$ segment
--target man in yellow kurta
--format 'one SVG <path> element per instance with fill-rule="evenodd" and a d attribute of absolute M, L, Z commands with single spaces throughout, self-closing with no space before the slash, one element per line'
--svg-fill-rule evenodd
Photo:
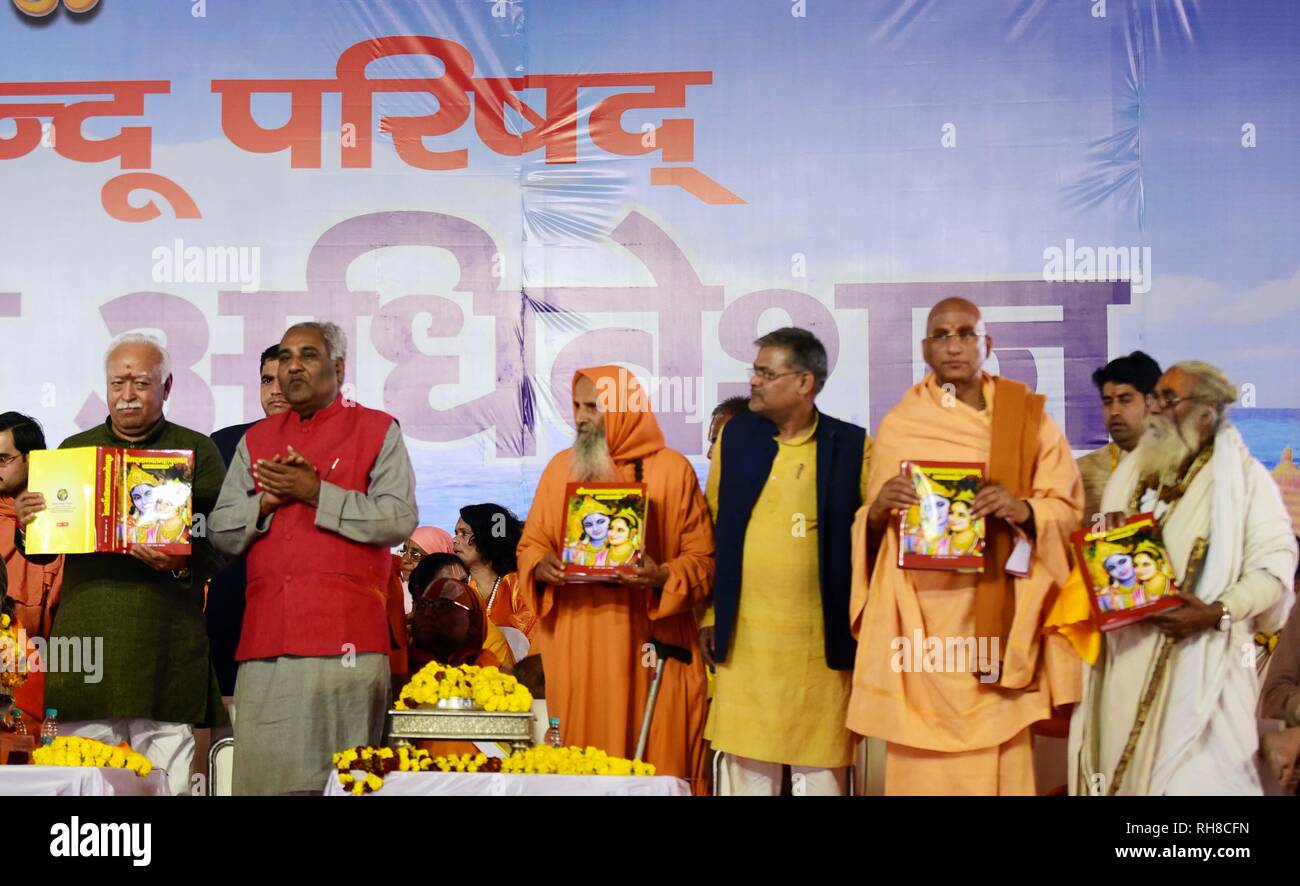
<path fill-rule="evenodd" d="M 992 346 L 976 306 L 962 299 L 945 299 L 931 310 L 922 349 L 931 371 L 884 417 L 874 440 L 866 505 L 854 525 L 854 583 L 851 616 L 858 647 L 847 725 L 856 732 L 886 740 L 886 794 L 1034 794 L 1030 724 L 1049 717 L 1053 706 L 1078 701 L 1081 663 L 1061 634 L 1042 635 L 1042 624 L 1059 587 L 1069 576 L 1068 538 L 1082 520 L 1083 489 L 1068 441 L 1043 409 L 1044 399 L 1017 382 L 983 373 L 981 367 Z M 986 519 L 987 539 L 983 574 L 900 569 L 897 512 L 917 502 L 913 485 L 899 474 L 904 459 L 984 464 L 986 480 L 971 505 L 971 517 Z M 1003 569 L 1013 551 L 1025 553 L 1017 540 L 1032 544 L 1027 577 L 1017 579 Z"/>
<path fill-rule="evenodd" d="M 706 736 L 725 757 L 720 794 L 774 795 L 781 789 L 783 765 L 790 765 L 792 792 L 806 795 L 843 793 L 856 739 L 844 726 L 854 649 L 847 618 L 851 582 L 850 533 L 853 515 L 863 500 L 869 442 L 865 429 L 818 412 L 813 401 L 827 378 L 827 354 L 817 338 L 805 330 L 787 327 L 760 338 L 751 377 L 750 410 L 729 420 L 713 450 L 706 494 L 714 516 L 718 566 L 713 605 L 701 633 L 701 648 L 716 661 L 716 685 Z"/>

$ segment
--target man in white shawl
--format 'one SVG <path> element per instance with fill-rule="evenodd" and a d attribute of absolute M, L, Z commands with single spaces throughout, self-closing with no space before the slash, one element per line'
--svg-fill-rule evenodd
<path fill-rule="evenodd" d="M 1183 593 L 1184 605 L 1106 634 L 1096 664 L 1085 668 L 1083 698 L 1073 714 L 1070 733 L 1070 781 L 1073 793 L 1135 795 L 1235 795 L 1263 793 L 1254 757 L 1258 742 L 1255 711 L 1259 689 L 1255 667 L 1254 632 L 1278 630 L 1286 620 L 1295 595 L 1289 591 L 1297 560 L 1297 544 L 1281 495 L 1266 468 L 1250 455 L 1239 433 L 1224 417 L 1239 393 L 1217 367 L 1190 360 L 1175 365 L 1158 380 L 1146 432 L 1130 457 L 1121 462 L 1105 487 L 1101 508 L 1111 526 L 1136 513 L 1153 512 L 1162 524 L 1163 539 Z M 1194 590 L 1186 594 L 1188 564 L 1198 538 L 1207 543 Z M 1170 645 L 1162 667 L 1161 648 Z"/>

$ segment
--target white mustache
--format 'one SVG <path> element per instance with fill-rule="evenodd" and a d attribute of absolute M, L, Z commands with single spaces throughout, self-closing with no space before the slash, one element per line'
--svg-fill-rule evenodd
<path fill-rule="evenodd" d="M 130 402 L 120 402 L 115 406 L 115 410 L 119 411 L 132 410 L 138 410 L 143 408 L 143 404 L 137 401 Z"/>

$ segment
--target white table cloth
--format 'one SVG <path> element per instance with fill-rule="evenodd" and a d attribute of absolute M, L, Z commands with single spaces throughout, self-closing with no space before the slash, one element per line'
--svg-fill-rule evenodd
<path fill-rule="evenodd" d="M 384 785 L 374 796 L 690 796 L 689 786 L 685 780 L 668 776 L 593 776 L 434 772 L 395 772 L 383 777 Z M 350 796 L 349 792 L 340 786 L 336 773 L 331 773 L 325 788 L 325 796 Z"/>
<path fill-rule="evenodd" d="M 108 768 L 22 765 L 0 765 L 0 796 L 170 796 L 165 773 L 156 769 L 143 778 L 129 770 Z"/>

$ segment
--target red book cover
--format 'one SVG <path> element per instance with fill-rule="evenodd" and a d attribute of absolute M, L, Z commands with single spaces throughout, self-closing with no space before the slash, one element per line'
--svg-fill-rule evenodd
<path fill-rule="evenodd" d="M 1089 590 L 1095 618 L 1101 631 L 1107 632 L 1141 621 L 1154 613 L 1183 605 L 1177 597 L 1179 589 L 1156 519 L 1152 513 L 1142 513 L 1132 517 L 1115 529 L 1095 533 L 1084 529 L 1074 532 L 1072 538 L 1080 571 Z"/>
<path fill-rule="evenodd" d="M 122 450 L 109 447 L 101 447 L 97 449 L 96 462 L 96 525 L 95 529 L 96 543 L 96 550 L 110 552 L 117 550 L 117 514 L 115 490 L 115 472 L 119 464 L 118 454 Z"/>
<path fill-rule="evenodd" d="M 648 506 L 645 483 L 569 483 L 566 488 L 565 533 L 562 557 L 567 582 L 610 582 L 620 573 L 630 573 L 632 567 L 640 563 L 644 551 L 645 529 Z"/>
<path fill-rule="evenodd" d="M 984 481 L 985 466 L 978 463 L 907 460 L 901 463 L 902 475 L 911 479 L 920 501 L 899 515 L 899 567 L 907 569 L 982 572 L 984 567 L 985 520 L 970 518 L 971 503 Z"/>

